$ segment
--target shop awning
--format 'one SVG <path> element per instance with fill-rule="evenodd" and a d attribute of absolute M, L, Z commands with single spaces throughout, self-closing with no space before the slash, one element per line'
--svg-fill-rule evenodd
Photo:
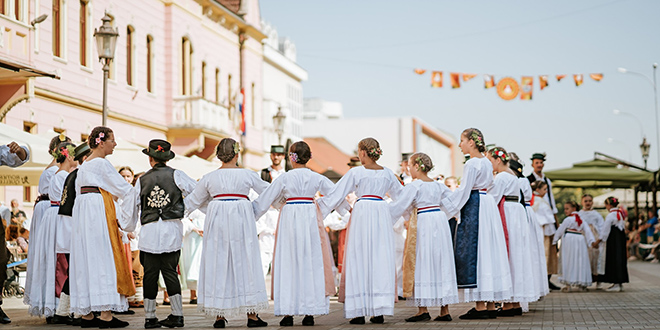
<path fill-rule="evenodd" d="M 54 73 L 50 73 L 39 69 L 4 58 L 0 58 L 0 79 L 26 78 L 31 77 L 48 77 L 56 79 L 61 79 L 58 75 Z"/>

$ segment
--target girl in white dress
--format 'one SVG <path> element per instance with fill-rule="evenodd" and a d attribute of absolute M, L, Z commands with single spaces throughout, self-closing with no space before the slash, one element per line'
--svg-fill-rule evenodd
<path fill-rule="evenodd" d="M 198 210 L 194 210 L 189 216 L 182 219 L 183 225 L 183 245 L 181 251 L 180 267 L 181 275 L 181 283 L 185 285 L 190 291 L 190 304 L 197 304 L 197 289 L 199 278 L 202 257 L 203 245 L 203 232 L 205 220 L 205 214 Z"/>
<path fill-rule="evenodd" d="M 431 320 L 427 307 L 441 306 L 439 315 L 433 320 L 438 321 L 451 321 L 448 305 L 459 303 L 452 241 L 448 219 L 444 212 L 440 210 L 439 203 L 442 199 L 451 194 L 450 189 L 444 184 L 428 177 L 427 173 L 433 168 L 433 163 L 429 156 L 423 153 L 415 153 L 409 159 L 409 167 L 411 175 L 414 181 L 406 185 L 398 200 L 390 205 L 391 214 L 395 219 L 402 216 L 408 220 L 408 233 L 404 255 L 404 294 L 409 305 L 417 306 L 419 309 L 416 315 L 406 319 L 407 323 Z M 412 287 L 412 298 L 407 298 L 410 287 Z M 410 279 L 408 277 L 411 271 L 414 276 Z M 407 262 L 410 257 L 413 261 Z M 411 286 L 410 280 L 414 280 Z"/>
<path fill-rule="evenodd" d="M 358 143 L 358 156 L 363 166 L 352 168 L 344 175 L 329 194 L 319 200 L 319 205 L 324 217 L 341 204 L 349 193 L 354 192 L 358 198 L 353 208 L 348 226 L 347 239 L 339 297 L 344 302 L 345 318 L 351 318 L 350 324 L 365 324 L 365 316 L 371 316 L 371 323 L 384 323 L 383 315 L 393 315 L 394 304 L 396 297 L 396 289 L 393 228 L 394 223 L 388 205 L 383 199 L 387 193 L 395 202 L 403 187 L 393 172 L 375 163 L 382 153 L 378 141 L 372 138 L 365 138 Z"/>
<path fill-rule="evenodd" d="M 441 201 L 440 206 L 449 218 L 461 215 L 456 230 L 454 248 L 458 288 L 463 290 L 462 302 L 476 301 L 475 307 L 459 318 L 464 319 L 484 319 L 497 317 L 494 302 L 511 299 L 512 293 L 512 284 L 506 244 L 503 227 L 495 201 L 485 190 L 493 184 L 493 168 L 491 162 L 482 154 L 486 151 L 483 135 L 478 129 L 470 128 L 463 131 L 459 145 L 464 154 L 469 154 L 470 158 L 465 164 L 460 187 Z"/>
<path fill-rule="evenodd" d="M 532 209 L 534 210 L 537 222 L 541 226 L 544 237 L 544 251 L 546 262 L 547 277 L 548 279 L 547 283 L 550 287 L 550 282 L 549 280 L 553 274 L 557 274 L 558 266 L 557 246 L 552 243 L 556 232 L 555 221 L 555 216 L 552 208 L 548 202 L 544 197 L 547 194 L 548 186 L 545 182 L 538 180 L 531 184 L 531 189 L 533 190 Z"/>
<path fill-rule="evenodd" d="M 510 156 L 503 147 L 493 147 L 487 152 L 487 157 L 491 162 L 496 173 L 493 184 L 487 191 L 498 204 L 502 222 L 506 229 L 508 248 L 508 256 L 513 288 L 513 296 L 503 304 L 502 308 L 497 315 L 508 317 L 522 314 L 522 309 L 520 303 L 528 303 L 538 300 L 539 296 L 535 289 L 532 268 L 532 260 L 529 228 L 524 206 L 520 202 L 521 195 L 520 184 L 516 175 L 509 167 Z"/>
<path fill-rule="evenodd" d="M 268 308 L 268 302 L 260 256 L 256 227 L 256 220 L 252 206 L 247 196 L 251 189 L 260 194 L 268 187 L 268 183 L 260 179 L 256 172 L 241 168 L 237 164 L 240 151 L 239 143 L 230 138 L 221 139 L 216 150 L 216 156 L 224 163 L 220 168 L 205 175 L 199 181 L 192 194 L 185 199 L 187 214 L 199 208 L 206 213 L 204 228 L 202 259 L 198 284 L 198 310 L 216 316 L 214 328 L 224 328 L 228 317 L 234 317 L 246 313 L 248 318 L 247 327 L 264 327 L 268 325 L 258 317 L 257 313 Z"/>
<path fill-rule="evenodd" d="M 626 216 L 620 208 L 618 199 L 614 197 L 608 197 L 605 202 L 606 208 L 609 212 L 600 230 L 601 238 L 592 245 L 597 245 L 601 242 L 605 247 L 605 256 L 601 262 L 603 271 L 598 278 L 600 282 L 614 283 L 606 291 L 623 291 L 622 283 L 629 283 L 629 277 L 627 267 L 627 253 L 626 248 L 627 238 L 625 234 L 625 224 Z"/>
<path fill-rule="evenodd" d="M 81 327 L 108 327 L 115 328 L 128 326 L 128 322 L 121 321 L 112 316 L 111 311 L 119 312 L 126 311 L 129 307 L 125 296 L 134 294 L 134 286 L 127 287 L 124 283 L 132 284 L 132 276 L 124 265 L 128 265 L 122 244 L 118 239 L 118 228 L 116 222 L 109 226 L 108 217 L 116 216 L 115 206 L 110 200 L 108 193 L 116 198 L 124 198 L 132 188 L 105 157 L 113 153 L 116 144 L 113 132 L 110 128 L 100 126 L 94 128 L 89 136 L 89 145 L 92 151 L 87 160 L 79 167 L 76 183 L 76 196 L 72 219 L 72 236 L 69 275 L 71 312 L 82 315 Z M 100 317 L 96 318 L 92 312 L 101 312 Z"/>
<path fill-rule="evenodd" d="M 332 257 L 329 242 L 314 197 L 316 193 L 328 194 L 335 185 L 327 178 L 308 169 L 305 164 L 311 159 L 311 151 L 307 143 L 300 141 L 290 145 L 289 156 L 293 169 L 283 174 L 268 187 L 253 203 L 256 218 L 259 218 L 269 210 L 271 204 L 281 206 L 276 232 L 274 255 L 272 265 L 272 293 L 274 300 L 274 312 L 276 316 L 284 315 L 279 326 L 293 326 L 293 315 L 305 315 L 302 324 L 310 326 L 315 324 L 313 315 L 329 314 L 329 296 L 336 294 L 332 272 Z"/>
<path fill-rule="evenodd" d="M 582 220 L 577 212 L 578 205 L 573 201 L 569 201 L 565 203 L 564 211 L 567 216 L 563 221 L 554 236 L 553 244 L 556 244 L 559 239 L 563 239 L 560 252 L 561 272 L 559 278 L 560 282 L 567 285 L 561 290 L 565 292 L 570 291 L 573 285 L 582 291 L 586 291 L 586 288 L 592 284 L 591 270 L 587 246 L 590 245 L 595 241 L 592 233 L 587 223 Z"/>

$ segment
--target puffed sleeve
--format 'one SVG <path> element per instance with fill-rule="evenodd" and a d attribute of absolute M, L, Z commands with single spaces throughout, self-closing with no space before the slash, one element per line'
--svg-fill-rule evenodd
<path fill-rule="evenodd" d="M 180 170 L 174 170 L 174 179 L 177 186 L 182 192 L 184 198 L 189 195 L 193 192 L 196 185 L 197 185 L 197 181 L 188 176 L 186 173 Z"/>
<path fill-rule="evenodd" d="M 140 199 L 141 181 L 142 180 L 138 179 L 135 185 L 126 196 L 122 201 L 121 207 L 122 215 L 119 219 L 120 226 L 123 230 L 127 232 L 131 232 L 135 231 L 139 218 Z"/>
<path fill-rule="evenodd" d="M 469 199 L 471 191 L 475 185 L 477 174 L 474 161 L 468 160 L 465 165 L 460 187 L 457 189 L 450 195 L 442 200 L 440 204 L 441 208 L 446 214 L 449 219 L 458 215 L 461 209 Z"/>
<path fill-rule="evenodd" d="M 414 182 L 404 187 L 403 188 L 397 199 L 389 204 L 390 211 L 393 221 L 397 221 L 401 217 L 408 214 L 412 211 L 412 205 L 416 197 L 419 190 L 419 185 Z"/>
<path fill-rule="evenodd" d="M 280 199 L 281 199 L 285 186 L 286 176 L 287 174 L 285 173 L 271 184 L 262 192 L 259 195 L 257 199 L 252 202 L 253 209 L 256 219 L 260 219 L 269 209 L 272 204 Z"/>
<path fill-rule="evenodd" d="M 212 196 L 211 196 L 207 187 L 208 183 L 208 176 L 215 172 L 211 172 L 211 173 L 204 175 L 196 185 L 191 194 L 184 198 L 184 203 L 186 207 L 186 211 L 185 216 L 187 217 L 190 213 L 199 208 L 203 206 L 212 200 Z"/>
<path fill-rule="evenodd" d="M 318 200 L 318 204 L 322 213 L 324 219 L 331 211 L 339 206 L 348 194 L 356 190 L 355 175 L 355 170 L 358 168 L 353 168 L 346 173 L 337 183 L 330 192 L 323 197 Z"/>
<path fill-rule="evenodd" d="M 567 217 L 561 224 L 555 233 L 553 240 L 553 244 L 556 244 L 561 237 L 563 236 L 566 231 L 566 230 L 570 224 L 575 222 L 575 221 L 574 217 Z"/>
<path fill-rule="evenodd" d="M 249 170 L 245 170 L 250 173 L 249 176 L 252 182 L 252 186 L 251 188 L 259 195 L 268 188 L 269 184 L 269 183 L 261 179 L 257 173 Z"/>
<path fill-rule="evenodd" d="M 333 182 L 323 175 L 319 175 L 320 179 L 319 188 L 318 192 L 322 195 L 330 194 L 335 185 Z M 345 199 L 334 209 L 339 214 L 344 214 L 350 211 L 351 207 L 347 200 Z"/>
<path fill-rule="evenodd" d="M 403 190 L 404 185 L 403 184 L 391 170 L 387 169 L 387 171 L 391 174 L 390 177 L 390 186 L 388 192 L 387 192 L 390 197 L 393 201 L 398 199 L 399 196 Z"/>
<path fill-rule="evenodd" d="M 129 194 L 133 187 L 117 172 L 109 161 L 104 160 L 103 173 L 105 179 L 99 187 L 107 191 L 111 194 L 121 199 L 123 199 Z"/>
<path fill-rule="evenodd" d="M 589 226 L 586 222 L 587 221 L 583 221 L 580 227 L 582 227 L 579 229 L 583 232 L 588 245 L 591 245 L 594 241 L 595 243 L 595 238 Z"/>

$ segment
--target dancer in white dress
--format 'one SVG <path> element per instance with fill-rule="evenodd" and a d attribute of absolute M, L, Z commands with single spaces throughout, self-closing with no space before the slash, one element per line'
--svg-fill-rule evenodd
<path fill-rule="evenodd" d="M 563 239 L 560 252 L 561 272 L 559 278 L 560 282 L 566 285 L 561 291 L 570 291 L 573 286 L 582 291 L 586 291 L 586 288 L 592 284 L 591 270 L 588 253 L 587 246 L 595 242 L 593 235 L 586 222 L 582 220 L 577 211 L 578 205 L 573 201 L 569 201 L 565 203 L 564 211 L 567 216 L 563 221 L 554 236 L 553 244 L 556 244 L 559 239 Z"/>
<path fill-rule="evenodd" d="M 119 234 L 117 223 L 117 214 L 112 197 L 123 199 L 130 191 L 132 186 L 126 182 L 105 157 L 113 153 L 116 144 L 113 132 L 110 128 L 100 126 L 94 128 L 90 134 L 88 142 L 92 152 L 86 161 L 79 167 L 76 182 L 76 199 L 73 211 L 72 228 L 72 237 L 70 259 L 70 274 L 71 312 L 82 315 L 81 327 L 102 327 L 115 328 L 128 326 L 128 322 L 121 321 L 111 315 L 111 311 L 119 312 L 128 310 L 126 297 L 135 294 L 132 277 L 127 267 L 128 263 Z M 91 312 L 102 312 L 98 318 Z"/>
<path fill-rule="evenodd" d="M 439 201 L 451 194 L 450 189 L 444 184 L 429 178 L 427 174 L 434 166 L 429 156 L 423 153 L 414 153 L 409 160 L 409 171 L 414 181 L 406 185 L 398 200 L 390 205 L 391 214 L 395 219 L 402 216 L 408 220 L 408 233 L 403 262 L 403 292 L 408 304 L 419 307 L 418 313 L 405 321 L 410 322 L 426 321 L 431 319 L 427 307 L 441 307 L 440 315 L 436 317 L 434 321 L 451 321 L 448 305 L 459 303 L 452 242 L 448 220 L 444 212 L 440 210 Z"/>
<path fill-rule="evenodd" d="M 599 281 L 602 282 L 612 283 L 612 286 L 607 289 L 607 291 L 623 291 L 623 283 L 629 283 L 629 276 L 627 266 L 627 255 L 626 248 L 627 238 L 625 234 L 625 223 L 626 217 L 622 210 L 618 207 L 620 201 L 616 198 L 611 196 L 606 199 L 605 204 L 606 208 L 609 212 L 600 230 L 601 238 L 592 245 L 597 245 L 602 242 L 606 246 L 605 253 L 601 254 L 602 272 L 599 276 Z"/>
<path fill-rule="evenodd" d="M 578 213 L 583 221 L 587 223 L 590 230 L 591 230 L 595 240 L 599 242 L 601 234 L 600 231 L 604 222 L 603 216 L 597 211 L 593 209 L 593 196 L 589 194 L 584 194 L 581 199 L 582 208 Z M 596 282 L 596 289 L 600 290 L 602 285 L 598 282 L 599 266 L 598 268 L 600 252 L 605 249 L 605 244 L 599 244 L 595 247 L 590 245 L 588 246 L 589 256 L 593 282 Z"/>
<path fill-rule="evenodd" d="M 268 183 L 260 179 L 256 172 L 246 169 L 239 168 L 237 164 L 240 151 L 239 143 L 230 138 L 225 138 L 217 145 L 216 156 L 224 163 L 220 168 L 205 175 L 201 178 L 192 194 L 184 200 L 188 213 L 200 208 L 206 210 L 201 267 L 198 285 L 198 310 L 216 316 L 215 328 L 225 328 L 227 317 L 234 317 L 246 312 L 248 316 L 247 327 L 263 327 L 268 325 L 258 317 L 257 313 L 268 308 L 268 302 L 261 262 L 253 208 L 247 196 L 251 189 L 260 194 L 268 187 Z"/>
<path fill-rule="evenodd" d="M 197 291 L 202 257 L 203 245 L 203 234 L 205 219 L 205 214 L 196 209 L 185 218 L 181 220 L 183 224 L 183 245 L 181 251 L 180 269 L 181 273 L 181 282 L 186 288 L 190 290 L 190 304 L 197 304 Z"/>
<path fill-rule="evenodd" d="M 310 146 L 302 140 L 291 145 L 289 155 L 293 169 L 282 175 L 269 186 L 253 203 L 256 218 L 267 212 L 271 205 L 281 206 L 277 228 L 274 255 L 272 267 L 272 294 L 274 301 L 274 315 L 279 316 L 284 315 L 279 326 L 294 326 L 293 315 L 305 315 L 302 324 L 310 326 L 315 324 L 313 315 L 329 314 L 329 296 L 335 294 L 335 290 L 332 269 L 332 251 L 314 197 L 316 193 L 327 194 L 333 189 L 334 185 L 328 178 L 310 170 L 305 166 L 311 158 Z"/>
<path fill-rule="evenodd" d="M 508 256 L 513 288 L 512 297 L 506 301 L 497 315 L 507 317 L 522 315 L 521 303 L 528 303 L 538 300 L 539 296 L 535 289 L 532 268 L 532 260 L 529 228 L 524 206 L 520 202 L 520 184 L 515 173 L 509 167 L 510 155 L 503 147 L 493 147 L 487 153 L 487 157 L 491 162 L 496 173 L 492 186 L 488 189 L 488 193 L 497 202 L 508 245 Z"/>
<path fill-rule="evenodd" d="M 461 215 L 456 230 L 454 248 L 458 288 L 463 290 L 462 302 L 475 301 L 475 307 L 459 318 L 464 319 L 484 319 L 497 317 L 494 302 L 511 299 L 512 293 L 512 284 L 506 244 L 502 223 L 494 199 L 484 191 L 493 184 L 493 170 L 491 162 L 484 156 L 485 144 L 483 134 L 477 128 L 470 128 L 463 131 L 459 145 L 464 154 L 469 154 L 470 158 L 465 164 L 460 187 L 441 201 L 440 206 L 449 218 Z"/>
<path fill-rule="evenodd" d="M 395 202 L 403 186 L 392 171 L 375 163 L 382 153 L 377 140 L 368 137 L 358 143 L 358 156 L 363 166 L 350 169 L 340 180 L 329 194 L 319 200 L 319 205 L 324 216 L 340 205 L 349 193 L 355 192 L 358 198 L 353 209 L 347 235 L 347 239 L 339 297 L 344 302 L 345 318 L 351 318 L 350 324 L 365 324 L 365 316 L 371 316 L 371 323 L 384 323 L 383 315 L 393 315 L 394 304 L 396 297 L 395 267 L 392 219 L 388 205 L 383 199 L 387 193 Z"/>

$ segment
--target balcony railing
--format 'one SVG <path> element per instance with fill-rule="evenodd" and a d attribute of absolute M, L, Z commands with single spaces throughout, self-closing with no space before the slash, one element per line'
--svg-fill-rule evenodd
<path fill-rule="evenodd" d="M 172 117 L 172 127 L 186 127 L 203 128 L 219 132 L 228 133 L 232 133 L 232 122 L 229 118 L 227 108 L 223 106 L 204 99 L 200 96 L 179 96 L 174 98 Z"/>

